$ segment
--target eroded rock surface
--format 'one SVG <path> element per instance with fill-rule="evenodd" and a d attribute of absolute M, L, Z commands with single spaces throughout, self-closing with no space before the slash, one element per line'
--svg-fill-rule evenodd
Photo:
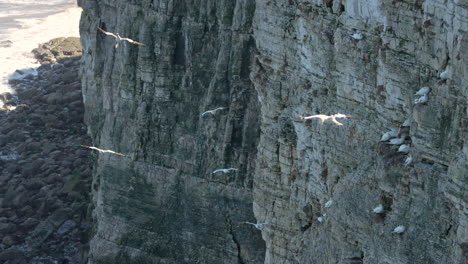
<path fill-rule="evenodd" d="M 467 181 L 468 169 L 467 70 L 468 2 L 438 0 L 416 1 L 322 1 L 250 0 L 224 1 L 100 1 L 82 0 L 83 86 L 89 132 L 97 146 L 123 153 L 126 157 L 100 154 L 94 176 L 95 235 L 91 245 L 91 263 L 386 263 L 465 263 L 468 255 Z M 302 121 L 297 115 L 350 114 L 354 119 L 341 119 L 343 126 L 316 120 Z M 380 141 L 382 134 L 396 128 L 404 143 L 410 146 L 409 154 L 398 152 L 398 147 Z M 126 43 L 117 49 L 113 48 L 114 40 L 98 31 L 97 26 L 144 43 L 142 47 Z M 427 102 L 415 104 L 415 93 L 423 86 L 430 87 Z M 238 222 L 256 221 L 272 223 L 260 231 Z M 228 167 L 240 169 L 226 174 L 211 174 L 213 170 Z M 214 115 L 200 116 L 203 111 L 228 106 Z M 391 233 L 400 224 L 406 228 L 402 234 Z M 411 165 L 403 165 L 408 155 L 414 157 Z M 384 209 L 383 213 L 372 212 L 380 203 Z M 328 209 L 323 205 L 331 199 L 333 203 Z"/>

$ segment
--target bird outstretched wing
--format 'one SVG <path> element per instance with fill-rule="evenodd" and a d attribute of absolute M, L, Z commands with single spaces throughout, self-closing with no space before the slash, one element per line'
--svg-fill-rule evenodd
<path fill-rule="evenodd" d="M 116 38 L 118 37 L 114 34 L 110 32 L 108 32 L 99 27 L 97 27 L 100 31 L 107 35 L 112 36 Z"/>
<path fill-rule="evenodd" d="M 121 38 L 121 40 L 124 40 L 129 42 L 133 44 L 141 45 L 145 45 L 145 44 L 138 42 L 128 38 Z"/>

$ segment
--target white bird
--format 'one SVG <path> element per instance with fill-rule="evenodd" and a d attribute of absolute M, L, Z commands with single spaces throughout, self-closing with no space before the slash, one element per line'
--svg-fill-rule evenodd
<path fill-rule="evenodd" d="M 409 119 L 408 119 L 406 120 L 405 120 L 401 126 L 404 127 L 409 127 L 411 123 Z"/>
<path fill-rule="evenodd" d="M 428 96 L 426 95 L 422 95 L 424 96 L 419 97 L 421 98 L 415 99 L 414 104 L 423 103 L 427 102 L 428 100 Z"/>
<path fill-rule="evenodd" d="M 362 40 L 363 39 L 363 35 L 360 33 L 354 33 L 351 37 L 356 40 Z"/>
<path fill-rule="evenodd" d="M 400 146 L 398 150 L 398 152 L 408 153 L 409 151 L 409 147 L 410 149 L 409 145 L 404 144 Z"/>
<path fill-rule="evenodd" d="M 326 202 L 324 206 L 326 208 L 328 208 L 332 206 L 333 204 L 333 200 L 330 200 Z"/>
<path fill-rule="evenodd" d="M 115 152 L 111 150 L 103 150 L 93 146 L 89 146 L 81 145 L 79 146 L 83 147 L 96 150 L 100 152 L 106 153 L 117 154 L 115 155 L 125 156 L 124 154 Z"/>
<path fill-rule="evenodd" d="M 413 159 L 411 155 L 408 155 L 406 159 L 405 160 L 405 164 L 404 162 L 405 166 L 411 165 L 410 164 L 412 163 Z"/>
<path fill-rule="evenodd" d="M 220 107 L 212 110 L 209 110 L 205 112 L 204 112 L 200 115 L 203 116 L 207 114 L 212 114 L 214 115 L 217 111 L 222 110 L 227 108 L 224 107 Z"/>
<path fill-rule="evenodd" d="M 399 226 L 398 226 L 394 229 L 392 233 L 395 233 L 400 234 L 404 232 L 406 228 L 404 227 L 406 226 L 401 225 Z"/>
<path fill-rule="evenodd" d="M 317 218 L 317 221 L 320 223 L 324 222 L 323 221 L 323 216 L 321 216 Z"/>
<path fill-rule="evenodd" d="M 245 222 L 241 222 L 241 224 L 249 224 L 255 226 L 255 228 L 259 229 L 260 231 L 262 227 L 264 225 L 269 225 L 271 224 L 266 222 L 264 223 L 257 223 Z"/>
<path fill-rule="evenodd" d="M 440 74 L 440 78 L 444 80 L 446 80 L 448 78 L 448 74 L 449 72 L 448 67 L 444 70 L 446 71 L 444 71 Z"/>
<path fill-rule="evenodd" d="M 430 89 L 429 87 L 422 87 L 415 95 L 421 96 L 425 95 L 429 93 Z"/>
<path fill-rule="evenodd" d="M 305 116 L 298 115 L 298 117 L 304 120 L 315 118 L 316 118 L 320 119 L 323 124 L 326 120 L 331 119 L 331 121 L 337 125 L 342 126 L 343 124 L 337 121 L 336 118 L 355 118 L 344 114 L 336 113 L 338 114 L 330 115 L 331 116 L 319 114 L 317 115 L 313 115 L 305 117 Z"/>
<path fill-rule="evenodd" d="M 394 138 L 390 140 L 391 141 L 386 144 L 396 145 L 400 145 L 404 142 L 404 138 Z"/>
<path fill-rule="evenodd" d="M 218 169 L 212 172 L 212 174 L 219 173 L 217 172 L 227 173 L 231 171 L 238 171 L 238 169 L 234 168 L 228 168 L 226 169 Z"/>
<path fill-rule="evenodd" d="M 382 136 L 380 141 L 388 141 L 388 140 L 397 136 L 397 131 L 395 130 L 390 130 L 392 131 L 385 132 Z"/>
<path fill-rule="evenodd" d="M 384 212 L 384 206 L 381 204 L 378 205 L 378 206 L 373 209 L 373 212 L 377 214 L 380 214 Z"/>
<path fill-rule="evenodd" d="M 124 38 L 120 37 L 119 33 L 115 33 L 108 32 L 99 27 L 97 27 L 100 31 L 107 35 L 112 36 L 117 39 L 116 40 L 115 48 L 118 48 L 120 43 L 123 41 L 127 41 L 133 44 L 141 45 L 145 45 L 145 44 L 138 42 L 128 38 Z"/>

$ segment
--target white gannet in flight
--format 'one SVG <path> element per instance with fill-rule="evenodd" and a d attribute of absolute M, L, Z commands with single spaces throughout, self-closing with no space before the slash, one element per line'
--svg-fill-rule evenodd
<path fill-rule="evenodd" d="M 118 48 L 120 43 L 123 41 L 127 41 L 133 44 L 141 45 L 145 45 L 145 44 L 138 42 L 128 38 L 124 38 L 120 37 L 119 33 L 115 33 L 108 32 L 104 30 L 99 27 L 97 27 L 100 31 L 107 35 L 112 36 L 117 39 L 116 40 L 115 48 Z"/>
<path fill-rule="evenodd" d="M 122 156 L 126 156 L 124 154 L 115 152 L 111 150 L 103 150 L 93 146 L 89 146 L 81 145 L 79 146 L 83 147 L 96 150 L 103 153 L 109 153 L 118 155 Z"/>
<path fill-rule="evenodd" d="M 354 33 L 351 37 L 356 40 L 362 40 L 363 39 L 363 35 L 360 33 Z"/>
<path fill-rule="evenodd" d="M 386 144 L 396 145 L 400 145 L 403 144 L 404 140 L 404 138 L 394 138 L 390 140 L 391 141 Z"/>
<path fill-rule="evenodd" d="M 428 100 L 428 96 L 426 95 L 428 94 L 424 95 L 419 98 L 414 100 L 414 104 L 423 103 L 427 102 Z"/>
<path fill-rule="evenodd" d="M 321 114 L 308 116 L 304 117 L 305 116 L 298 115 L 298 117 L 304 120 L 315 118 L 316 118 L 320 119 L 323 124 L 326 120 L 331 119 L 331 121 L 337 125 L 342 126 L 343 124 L 337 121 L 336 118 L 355 118 L 344 114 L 336 113 L 338 114 L 330 115 L 331 116 Z"/>
<path fill-rule="evenodd" d="M 333 200 L 330 200 L 326 202 L 324 206 L 326 208 L 328 208 L 332 206 L 333 204 Z"/>
<path fill-rule="evenodd" d="M 217 172 L 227 173 L 231 171 L 238 171 L 238 169 L 234 168 L 228 168 L 226 169 L 218 169 L 212 172 L 212 174 L 219 173 Z"/>
<path fill-rule="evenodd" d="M 255 226 L 255 228 L 259 229 L 260 231 L 262 227 L 264 225 L 269 225 L 271 224 L 266 222 L 262 223 L 257 223 L 245 222 L 241 222 L 241 224 L 249 224 Z"/>
<path fill-rule="evenodd" d="M 409 145 L 404 144 L 400 146 L 398 150 L 398 152 L 408 153 L 409 151 L 409 147 L 410 149 Z"/>
<path fill-rule="evenodd" d="M 388 141 L 388 140 L 397 136 L 397 130 L 395 129 L 390 130 L 392 131 L 385 132 L 382 136 L 380 141 Z"/>
<path fill-rule="evenodd" d="M 400 234 L 404 232 L 406 228 L 404 227 L 406 226 L 401 225 L 399 226 L 398 226 L 394 229 L 392 233 L 395 233 Z"/>
<path fill-rule="evenodd" d="M 211 110 L 206 111 L 201 114 L 201 116 L 203 116 L 207 114 L 212 114 L 214 115 L 217 111 L 222 110 L 227 108 L 223 107 L 218 107 L 218 108 Z"/>
<path fill-rule="evenodd" d="M 429 87 L 422 87 L 415 95 L 421 96 L 426 95 L 429 93 L 430 89 Z"/>
<path fill-rule="evenodd" d="M 384 212 L 384 206 L 381 204 L 378 205 L 378 206 L 373 209 L 373 212 L 377 214 L 380 214 Z"/>
<path fill-rule="evenodd" d="M 413 160 L 413 159 L 411 155 L 408 155 L 406 159 L 405 160 L 405 164 L 404 162 L 405 167 L 411 164 Z"/>

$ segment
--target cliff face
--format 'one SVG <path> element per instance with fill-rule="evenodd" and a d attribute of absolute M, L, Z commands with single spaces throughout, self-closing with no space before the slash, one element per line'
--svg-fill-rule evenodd
<path fill-rule="evenodd" d="M 82 81 L 89 133 L 98 147 L 124 153 L 126 157 L 100 154 L 94 170 L 95 235 L 91 243 L 90 263 L 305 263 L 463 263 L 468 254 L 467 187 L 468 139 L 467 100 L 468 1 L 370 1 L 356 0 L 294 1 L 210 0 L 188 1 L 102 1 L 82 0 L 78 2 L 84 9 L 81 24 L 83 51 Z M 400 127 L 414 161 L 408 166 L 403 166 L 407 155 L 397 152 L 398 147 L 379 142 L 381 135 L 392 128 L 397 129 L 408 119 L 409 127 Z M 303 122 L 296 115 L 347 113 L 357 118 L 340 120 L 343 126 L 312 120 Z M 97 31 L 97 26 L 144 43 L 142 47 L 126 43 L 114 50 L 113 39 Z M 431 87 L 426 103 L 414 104 L 415 92 L 424 86 Z M 270 222 L 261 232 L 241 221 Z M 216 114 L 200 116 L 203 111 L 226 106 Z M 216 169 L 231 167 L 239 171 L 211 174 Z M 386 212 L 377 216 L 371 210 L 380 203 Z M 398 224 L 407 227 L 403 234 L 391 234 Z M 445 69 L 449 70 L 447 80 L 438 78 Z M 333 200 L 333 206 L 323 207 L 328 200 Z M 355 33 L 361 34 L 363 39 L 350 37 Z"/>

